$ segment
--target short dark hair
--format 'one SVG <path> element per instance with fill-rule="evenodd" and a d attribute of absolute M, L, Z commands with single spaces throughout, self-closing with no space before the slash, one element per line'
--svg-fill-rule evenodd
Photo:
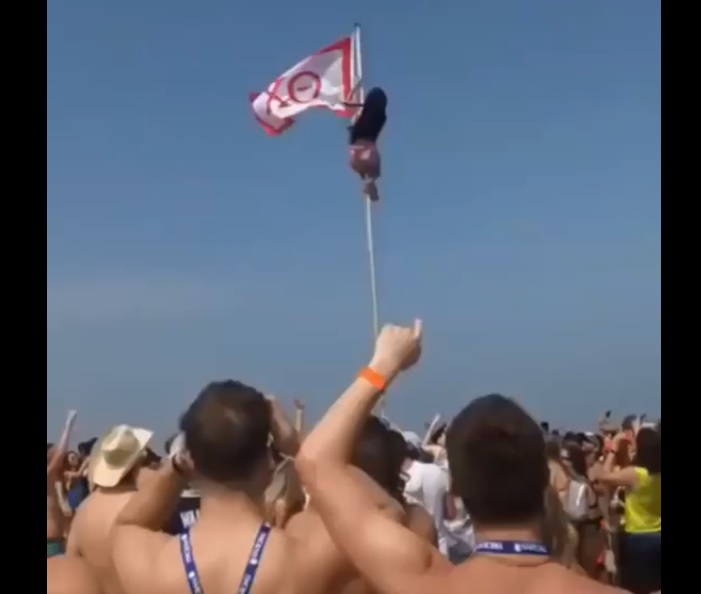
<path fill-rule="evenodd" d="M 661 433 L 651 428 L 646 427 L 639 430 L 636 439 L 636 453 L 633 465 L 647 469 L 650 474 L 657 474 L 661 473 Z"/>
<path fill-rule="evenodd" d="M 453 490 L 462 500 L 468 513 L 476 523 L 495 526 L 515 524 L 536 519 L 544 514 L 544 492 L 550 480 L 546 457 L 544 436 L 537 422 L 514 401 L 499 394 L 491 394 L 474 400 L 455 417 L 447 433 L 447 452 L 453 480 Z"/>
<path fill-rule="evenodd" d="M 395 499 L 402 500 L 404 484 L 402 477 L 402 466 L 405 459 L 406 445 L 402 436 L 397 432 L 392 430 L 380 419 L 374 416 L 370 416 L 361 428 L 355 442 L 351 460 L 352 464 L 362 470 Z"/>
<path fill-rule="evenodd" d="M 261 392 L 238 381 L 228 380 L 210 383 L 202 390 L 180 419 L 180 430 L 184 433 L 185 443 L 197 473 L 212 482 L 233 483 L 250 479 L 259 463 L 269 455 L 268 442 L 271 429 L 271 412 L 269 403 Z"/>

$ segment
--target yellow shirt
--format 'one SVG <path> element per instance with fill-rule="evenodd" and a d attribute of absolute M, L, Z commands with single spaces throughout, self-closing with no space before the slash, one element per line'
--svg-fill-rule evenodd
<path fill-rule="evenodd" d="M 640 533 L 661 532 L 661 474 L 650 475 L 647 469 L 639 467 L 634 467 L 636 475 L 639 484 L 626 494 L 625 507 L 625 532 L 630 533 Z"/>

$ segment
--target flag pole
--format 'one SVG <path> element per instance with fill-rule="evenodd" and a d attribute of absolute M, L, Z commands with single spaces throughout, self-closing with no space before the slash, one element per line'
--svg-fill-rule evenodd
<path fill-rule="evenodd" d="M 369 197 L 364 195 L 365 209 L 365 219 L 370 281 L 372 316 L 372 325 L 373 347 L 380 330 L 379 319 L 378 291 L 377 287 L 374 242 L 373 211 L 372 202 Z M 358 103 L 364 103 L 364 92 L 362 66 L 361 35 L 361 28 L 359 23 L 355 23 L 354 28 L 354 68 L 358 83 L 357 95 Z M 384 395 L 380 403 L 381 414 L 384 418 Z"/>
<path fill-rule="evenodd" d="M 372 316 L 373 341 L 379 335 L 379 313 L 374 246 L 373 215 L 372 206 L 372 202 L 369 197 L 365 197 L 365 217 L 367 244 L 369 263 Z M 362 73 L 361 32 L 360 24 L 356 23 L 354 27 L 354 63 L 356 77 L 359 82 L 358 89 L 358 103 L 363 103 L 364 99 L 364 93 Z"/>

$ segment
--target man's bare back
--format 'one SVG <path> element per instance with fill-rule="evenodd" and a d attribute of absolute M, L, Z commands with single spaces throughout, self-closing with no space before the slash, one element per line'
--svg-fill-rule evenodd
<path fill-rule="evenodd" d="M 284 530 L 295 540 L 305 544 L 305 554 L 308 558 L 308 567 L 310 583 L 314 585 L 314 594 L 374 594 L 374 590 L 360 575 L 350 562 L 338 549 L 332 540 L 320 517 L 313 508 L 309 507 L 305 511 L 292 517 Z M 389 515 L 427 541 L 435 544 L 435 529 L 431 516 L 420 506 L 405 503 L 403 511 L 398 504 L 396 508 L 389 511 Z"/>
<path fill-rule="evenodd" d="M 198 521 L 189 531 L 193 558 L 202 591 L 208 594 L 230 594 L 238 591 L 245 573 L 247 563 L 262 524 L 262 517 L 236 510 L 230 512 L 221 509 L 212 514 L 204 507 Z M 137 531 L 123 530 L 114 542 L 115 562 L 119 569 L 119 578 L 127 594 L 191 594 L 182 558 L 180 538 L 161 534 Z M 308 594 L 311 585 L 305 563 L 306 555 L 302 556 L 302 547 L 296 546 L 284 532 L 273 528 L 262 551 L 251 593 L 256 594 Z"/>
<path fill-rule="evenodd" d="M 101 594 L 99 583 L 92 571 L 84 560 L 68 556 L 57 556 L 47 560 L 47 594 Z"/>
<path fill-rule="evenodd" d="M 601 584 L 577 573 L 553 561 L 535 558 L 516 560 L 512 558 L 488 555 L 473 558 L 435 578 L 435 587 L 448 594 L 462 594 L 467 590 L 473 594 L 623 594 L 622 590 Z"/>
<path fill-rule="evenodd" d="M 290 530 L 284 531 L 272 528 L 258 563 L 251 594 L 364 594 L 369 592 L 352 567 L 338 552 L 317 515 L 309 512 L 293 517 Z M 189 531 L 189 545 L 201 590 L 208 594 L 229 594 L 239 588 L 246 571 L 246 566 L 263 524 L 262 507 L 243 494 L 222 492 L 211 494 L 204 492 L 199 520 Z M 119 572 L 119 580 L 126 594 L 189 594 L 191 590 L 184 565 L 181 538 L 143 529 L 125 520 L 153 497 L 153 501 L 167 501 L 162 489 L 169 488 L 173 494 L 179 492 L 178 476 L 166 467 L 122 512 L 112 539 L 113 561 Z M 392 500 L 383 510 L 405 514 L 399 503 Z M 433 525 L 424 510 L 422 527 Z M 411 517 L 420 517 L 412 512 Z"/>
<path fill-rule="evenodd" d="M 106 594 L 121 594 L 121 590 L 112 571 L 109 540 L 111 530 L 116 517 L 133 495 L 135 491 L 129 488 L 121 490 L 103 492 L 99 489 L 89 495 L 79 508 L 72 523 L 67 544 L 67 554 L 81 556 L 96 574 Z"/>
<path fill-rule="evenodd" d="M 331 539 L 320 518 L 316 512 L 309 508 L 290 519 L 285 528 L 285 532 L 296 541 L 305 544 L 305 555 L 309 561 L 309 582 L 314 585 L 313 594 L 365 594 L 369 591 L 357 572 L 346 558 L 342 556 Z"/>

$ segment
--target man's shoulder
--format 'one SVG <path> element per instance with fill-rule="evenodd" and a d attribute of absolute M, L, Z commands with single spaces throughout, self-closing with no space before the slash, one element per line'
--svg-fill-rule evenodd
<path fill-rule="evenodd" d="M 96 514 L 93 510 L 94 504 L 93 496 L 91 493 L 73 513 L 73 517 L 71 523 L 70 531 L 79 531 L 81 526 L 84 524 L 86 517 L 89 524 L 90 522 L 90 518 Z"/>
<path fill-rule="evenodd" d="M 284 536 L 291 540 L 291 544 L 294 545 L 297 539 L 307 539 L 311 534 L 315 534 L 324 526 L 320 518 L 316 512 L 309 508 L 301 512 L 293 515 L 287 522 L 283 531 Z"/>
<path fill-rule="evenodd" d="M 585 575 L 580 575 L 562 566 L 562 571 L 560 584 L 562 591 L 566 591 L 572 594 L 629 594 L 628 592 L 619 588 L 598 582 Z"/>
<path fill-rule="evenodd" d="M 628 591 L 617 587 L 599 583 L 589 578 L 587 580 L 587 586 L 575 591 L 583 594 L 632 594 Z"/>
<path fill-rule="evenodd" d="M 314 593 L 313 586 L 327 582 L 337 565 L 343 558 L 334 546 L 317 546 L 330 537 L 321 535 L 310 541 L 311 533 L 304 527 L 300 533 L 294 534 L 275 529 L 269 540 L 261 562 L 260 585 L 264 591 L 285 592 L 292 594 L 301 593 Z"/>
<path fill-rule="evenodd" d="M 406 520 L 410 522 L 414 520 L 422 521 L 426 518 L 431 518 L 430 513 L 420 504 L 412 502 L 409 502 L 404 505 L 405 515 Z"/>
<path fill-rule="evenodd" d="M 113 517 L 127 504 L 133 494 L 129 493 L 106 494 L 94 490 L 81 504 L 76 511 L 75 518 L 91 518 L 97 521 L 112 521 Z"/>
<path fill-rule="evenodd" d="M 275 540 L 277 552 L 287 560 L 291 561 L 292 566 L 306 567 L 307 562 L 322 555 L 327 562 L 336 556 L 340 555 L 325 526 L 316 512 L 307 510 L 293 516 L 287 523 L 284 530 L 276 530 L 281 538 Z"/>
<path fill-rule="evenodd" d="M 405 524 L 407 528 L 416 534 L 430 541 L 435 540 L 435 523 L 433 518 L 429 512 L 422 506 L 418 504 L 409 503 L 405 505 Z"/>

